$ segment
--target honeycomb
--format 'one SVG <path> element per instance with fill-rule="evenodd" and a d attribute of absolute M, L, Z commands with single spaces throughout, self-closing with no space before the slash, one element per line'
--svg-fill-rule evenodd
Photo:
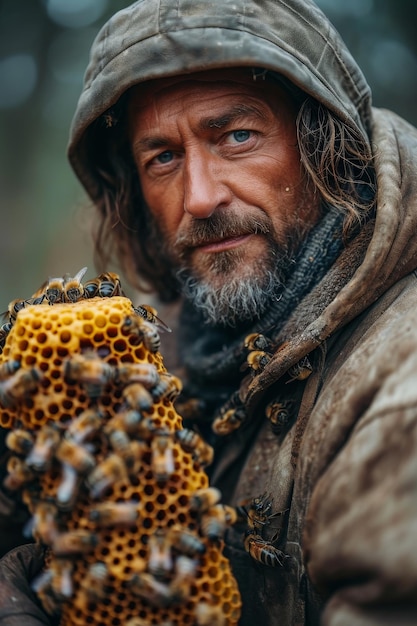
<path fill-rule="evenodd" d="M 48 547 L 47 566 L 32 584 L 48 613 L 58 617 L 61 626 L 159 626 L 233 626 L 239 621 L 241 605 L 239 590 L 223 551 L 223 537 L 226 527 L 236 521 L 235 510 L 221 503 L 221 493 L 210 486 L 205 469 L 212 459 L 212 449 L 197 432 L 185 429 L 173 403 L 182 382 L 166 370 L 160 350 L 156 319 L 147 316 L 145 307 L 136 308 L 120 291 L 99 293 L 94 288 L 76 293 L 67 303 L 61 296 L 32 298 L 17 310 L 7 327 L 0 357 L 0 425 L 8 430 L 6 442 L 10 452 L 3 488 L 26 504 L 31 515 L 26 532 Z"/>

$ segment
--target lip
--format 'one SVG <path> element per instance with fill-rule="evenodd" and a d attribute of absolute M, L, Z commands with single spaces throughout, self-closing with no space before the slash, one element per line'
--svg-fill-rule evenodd
<path fill-rule="evenodd" d="M 253 234 L 246 234 L 238 236 L 227 238 L 214 242 L 209 243 L 198 246 L 197 249 L 201 251 L 209 253 L 212 252 L 219 252 L 231 249 L 237 247 L 248 240 Z"/>

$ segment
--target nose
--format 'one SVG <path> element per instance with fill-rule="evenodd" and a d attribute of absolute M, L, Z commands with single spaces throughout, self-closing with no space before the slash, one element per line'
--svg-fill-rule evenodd
<path fill-rule="evenodd" d="M 202 219 L 210 217 L 219 207 L 226 206 L 230 203 L 231 197 L 231 192 L 227 184 L 224 179 L 224 170 L 222 171 L 216 155 L 211 154 L 209 150 L 192 150 L 185 158 L 183 183 L 184 187 L 184 211 L 188 213 L 196 219 Z"/>

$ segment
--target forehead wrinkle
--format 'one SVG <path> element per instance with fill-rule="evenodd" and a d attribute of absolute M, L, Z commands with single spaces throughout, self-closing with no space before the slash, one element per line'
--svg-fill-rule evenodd
<path fill-rule="evenodd" d="M 226 127 L 237 120 L 242 117 L 255 117 L 262 120 L 265 120 L 265 113 L 259 108 L 254 105 L 245 104 L 241 104 L 233 105 L 229 110 L 216 117 L 205 117 L 201 119 L 198 125 L 200 130 L 205 131 L 214 128 L 220 129 Z"/>

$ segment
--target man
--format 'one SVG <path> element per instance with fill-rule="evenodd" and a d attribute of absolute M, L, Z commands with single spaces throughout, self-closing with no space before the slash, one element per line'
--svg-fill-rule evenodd
<path fill-rule="evenodd" d="M 250 545 L 235 528 L 227 536 L 227 550 L 243 596 L 242 625 L 323 624 L 337 626 L 417 623 L 417 559 L 415 555 L 417 507 L 417 388 L 414 378 L 417 366 L 416 297 L 417 238 L 416 181 L 417 131 L 390 112 L 372 109 L 370 93 L 364 77 L 332 26 L 310 0 L 166 1 L 142 0 L 116 15 L 97 36 L 72 128 L 69 151 L 70 161 L 98 209 L 96 249 L 104 259 L 112 246 L 132 284 L 154 291 L 162 303 L 179 302 L 178 339 L 179 365 L 186 389 L 178 410 L 216 446 L 216 457 L 211 470 L 211 483 L 221 489 L 224 502 L 242 506 L 252 517 L 265 544 L 281 551 L 279 562 L 267 559 L 261 545 Z M 39 564 L 39 554 L 26 547 L 2 560 L 0 594 L 19 598 L 19 609 L 4 599 L 1 625 L 49 623 L 29 601 L 28 581 Z"/>

